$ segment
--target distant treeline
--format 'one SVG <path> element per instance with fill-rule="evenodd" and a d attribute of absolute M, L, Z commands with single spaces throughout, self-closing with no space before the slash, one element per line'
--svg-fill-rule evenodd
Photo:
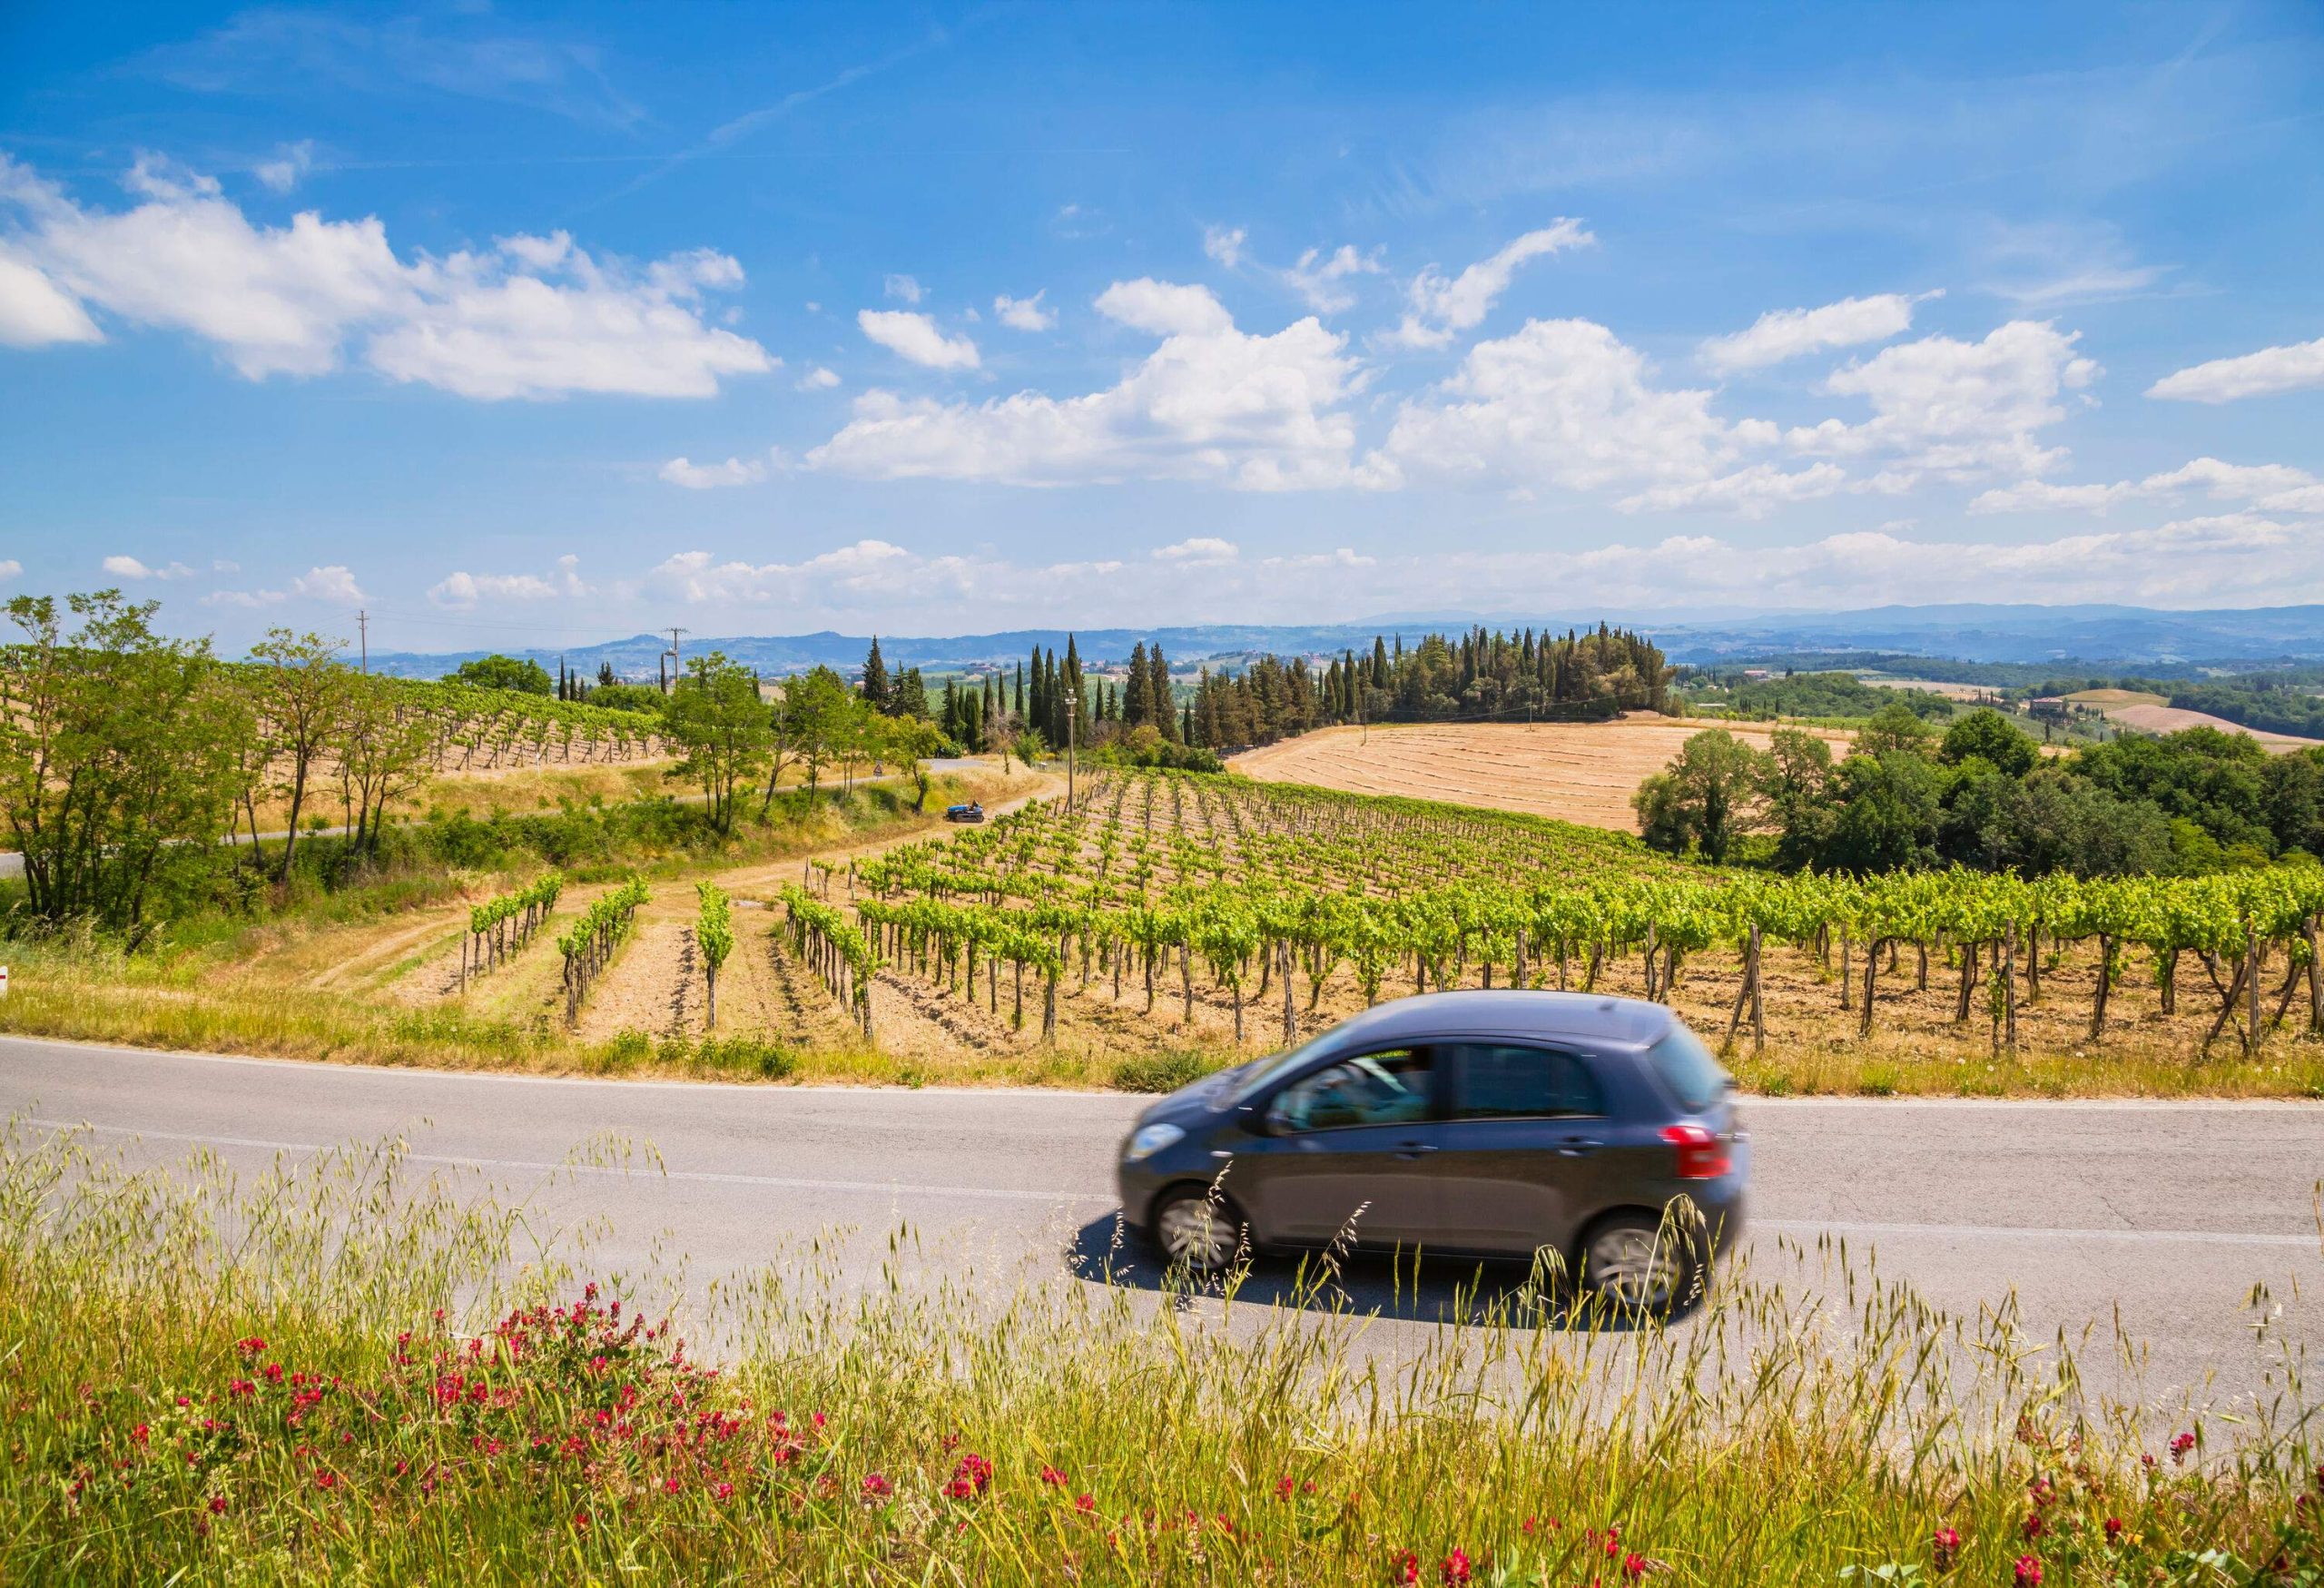
<path fill-rule="evenodd" d="M 1889 705 L 1903 705 L 1923 719 L 1940 722 L 1956 714 L 1956 704 L 1937 692 L 1866 684 L 1849 672 L 1827 671 L 1753 679 L 1729 674 L 1697 674 L 1682 679 L 1679 686 L 1689 709 L 1715 707 L 1725 715 L 1745 719 L 1773 720 L 1780 718 L 1866 719 Z"/>

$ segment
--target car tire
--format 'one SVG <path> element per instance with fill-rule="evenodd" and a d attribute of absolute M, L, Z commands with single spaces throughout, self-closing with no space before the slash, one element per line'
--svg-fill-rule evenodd
<path fill-rule="evenodd" d="M 1687 1311 L 1699 1300 L 1708 1279 L 1709 1262 L 1706 1240 L 1689 1228 L 1685 1216 L 1676 1208 L 1666 1220 L 1638 1212 L 1613 1214 L 1593 1225 L 1585 1234 L 1575 1255 L 1575 1271 L 1586 1297 L 1618 1316 L 1635 1319 L 1668 1319 Z"/>
<path fill-rule="evenodd" d="M 1183 1186 L 1165 1193 L 1156 1203 L 1147 1227 L 1150 1242 L 1167 1263 L 1200 1274 L 1216 1273 L 1232 1266 L 1248 1248 L 1247 1228 L 1240 1211 L 1229 1198 L 1213 1193 L 1208 1187 Z"/>

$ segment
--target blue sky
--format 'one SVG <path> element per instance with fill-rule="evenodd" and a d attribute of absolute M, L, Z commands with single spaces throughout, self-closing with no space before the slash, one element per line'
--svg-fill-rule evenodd
<path fill-rule="evenodd" d="M 705 633 L 1344 619 L 1416 609 L 1584 616 L 1974 599 L 2250 607 L 2324 598 L 2324 16 L 2311 4 L 1782 7 L 478 5 L 318 9 L 18 5 L 0 20 L 0 590 L 125 587 L 162 599 L 168 622 L 237 647 L 272 623 L 348 634 L 359 605 L 382 649 L 580 642 L 675 623 Z"/>

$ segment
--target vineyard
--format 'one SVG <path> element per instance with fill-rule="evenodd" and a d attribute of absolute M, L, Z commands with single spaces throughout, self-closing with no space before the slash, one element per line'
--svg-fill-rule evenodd
<path fill-rule="evenodd" d="M 1077 812 L 1043 804 L 980 831 L 897 849 L 853 866 L 844 877 L 859 942 L 847 942 L 842 903 L 789 890 L 793 929 L 871 1035 L 865 988 L 877 977 L 909 981 L 989 1017 L 1025 1041 L 1058 1041 L 1061 1001 L 1101 1026 L 1134 1011 L 1149 1041 L 1200 1031 L 1199 1007 L 1223 1013 L 1235 1043 L 1292 1041 L 1315 1022 L 1401 992 L 1494 986 L 1617 991 L 1679 1003 L 1730 1043 L 1834 1026 L 1862 1039 L 1886 1026 L 1931 1031 L 1991 1046 L 2098 1044 L 2128 1027 L 2165 1027 L 2194 1054 L 2225 1044 L 2250 1054 L 2278 1031 L 2324 1034 L 2324 992 L 2318 973 L 2324 869 L 2283 867 L 2199 879 L 2023 880 L 1972 873 L 1906 873 L 1871 879 L 1713 873 L 1662 860 L 1629 840 L 1542 821 L 1435 804 L 1167 774 L 1102 776 Z M 1029 977 L 1041 1011 L 1036 1034 L 1024 1013 Z"/>
<path fill-rule="evenodd" d="M 400 722 L 418 725 L 428 735 L 433 770 L 440 774 L 500 770 L 516 767 L 615 764 L 658 757 L 665 754 L 656 716 L 509 691 L 445 682 L 392 680 L 390 686 Z"/>
<path fill-rule="evenodd" d="M 744 871 L 662 898 L 635 882 L 601 893 L 556 941 L 565 962 L 492 979 L 487 1008 L 555 1022 L 581 1041 L 704 1040 L 715 1030 L 851 1064 L 1086 1077 L 1122 1060 L 1154 1064 L 1293 1042 L 1384 998 L 1457 988 L 1542 988 L 1644 997 L 1672 1004 L 1751 1076 L 1817 1070 L 1820 1052 L 1861 1067 L 1942 1062 L 1955 1088 L 1976 1083 L 1952 1065 L 2105 1055 L 2194 1076 L 2206 1060 L 2282 1063 L 2299 1041 L 2324 1033 L 2324 990 L 2318 974 L 2324 868 L 2289 865 L 2198 878 L 2040 879 L 1947 871 L 1864 878 L 1711 870 L 1658 855 L 1630 836 L 1472 807 L 1170 773 L 1107 772 L 1089 779 L 1075 809 L 1048 799 L 976 828 L 845 856 L 806 856 L 784 877 Z M 556 896 L 537 887 L 477 909 L 469 976 L 519 956 Z"/>

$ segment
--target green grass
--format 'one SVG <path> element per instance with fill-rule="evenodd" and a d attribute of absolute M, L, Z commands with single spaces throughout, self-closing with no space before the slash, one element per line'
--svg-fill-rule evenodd
<path fill-rule="evenodd" d="M 2314 1583 L 2324 1569 L 2312 1406 L 2293 1366 L 2271 1409 L 2204 1426 L 2086 1396 L 2070 1357 L 2019 1336 L 2009 1314 L 1954 1319 L 1830 1252 L 1791 1251 L 1786 1282 L 1735 1274 L 1676 1327 L 1620 1330 L 1529 1284 L 1457 1298 L 1475 1326 L 1441 1330 L 1401 1363 L 1367 1356 L 1327 1260 L 1283 1307 L 1243 1300 L 1236 1281 L 1174 1307 L 1133 1288 L 1059 1278 L 993 1293 L 968 1275 L 930 1283 L 901 1231 L 880 1274 L 843 1273 L 830 1245 L 723 1288 L 702 1317 L 668 1319 L 669 1274 L 595 1275 L 586 1248 L 536 1244 L 539 1212 L 409 1175 L 394 1149 L 344 1149 L 239 1184 L 210 1160 L 145 1173 L 15 1127 L 0 1141 L 0 1336 L 10 1455 L 0 1466 L 0 1579 L 19 1583 L 674 1582 L 926 1583 L 1809 1583 L 1892 1567 L 1886 1580 L 2006 1584 L 2022 1555 L 2039 1558 L 2044 1584 Z M 651 1161 L 599 1141 L 584 1162 Z M 714 1363 L 679 1343 L 699 1334 L 725 1342 Z M 2255 1574 L 2281 1553 L 2290 1574 Z"/>

